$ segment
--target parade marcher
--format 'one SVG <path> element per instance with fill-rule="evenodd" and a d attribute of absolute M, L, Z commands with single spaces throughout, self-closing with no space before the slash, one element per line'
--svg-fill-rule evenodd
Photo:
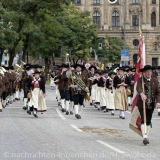
<path fill-rule="evenodd" d="M 71 92 L 69 79 L 71 74 L 72 74 L 71 67 L 68 65 L 66 65 L 67 70 L 62 73 L 61 78 L 61 84 L 63 84 L 63 87 L 64 91 L 63 91 L 65 103 L 64 105 L 66 106 L 64 107 L 66 110 L 66 115 L 69 115 L 70 112 L 72 115 L 72 111 L 70 111 L 70 102 L 72 106 L 73 105 L 72 102 L 73 104 L 72 100 L 72 96 Z M 62 112 L 64 112 L 64 110 L 62 107 Z"/>
<path fill-rule="evenodd" d="M 72 79 L 70 77 L 70 84 L 72 91 L 73 98 L 75 111 L 75 116 L 77 119 L 81 119 L 81 113 L 83 106 L 84 101 L 84 97 L 86 93 L 87 92 L 89 91 L 89 87 L 90 83 L 88 77 L 89 76 L 85 73 L 83 73 L 84 66 L 79 64 L 75 64 L 77 65 L 74 65 L 75 71 L 76 76 L 82 80 L 82 81 L 85 85 L 85 90 L 86 91 L 82 90 L 81 86 L 78 86 L 80 85 L 74 83 Z"/>
<path fill-rule="evenodd" d="M 9 103 L 12 104 L 15 99 L 15 85 L 16 77 L 16 73 L 14 73 L 14 71 L 12 70 L 14 70 L 13 66 L 10 66 L 9 68 L 10 80 L 9 78 L 10 84 L 10 90 Z"/>
<path fill-rule="evenodd" d="M 129 77 L 131 81 L 130 89 L 131 91 L 131 95 L 128 96 L 128 102 L 129 106 L 132 106 L 132 101 L 134 89 L 134 82 L 136 70 L 136 68 L 130 68 L 129 71 Z"/>
<path fill-rule="evenodd" d="M 4 109 L 6 107 L 7 99 L 7 95 L 9 87 L 9 82 L 7 74 L 6 67 L 3 66 L 2 69 L 3 73 L 4 71 L 3 81 L 4 89 L 2 95 L 2 103 Z"/>
<path fill-rule="evenodd" d="M 138 107 L 141 118 L 141 129 L 143 137 L 143 142 L 145 145 L 149 143 L 148 136 L 149 131 L 152 126 L 151 119 L 152 121 L 152 116 L 155 106 L 158 108 L 160 108 L 160 90 L 158 86 L 158 80 L 152 76 L 152 72 L 154 68 L 152 66 L 148 65 L 147 65 L 143 67 L 145 68 L 140 69 L 141 72 L 143 77 L 139 78 L 136 89 L 139 95 L 136 106 Z M 144 128 L 144 119 L 143 104 L 143 100 L 145 101 L 146 115 L 146 123 L 147 127 L 146 129 L 146 133 L 145 135 Z M 142 88 L 143 83 L 141 82 L 144 82 L 144 93 L 143 90 L 143 86 Z"/>
<path fill-rule="evenodd" d="M 31 111 L 33 111 L 33 115 L 36 117 L 38 117 L 37 112 L 45 112 L 47 109 L 45 99 L 46 95 L 45 88 L 45 84 L 44 79 L 40 78 L 40 73 L 42 72 L 36 71 L 33 73 L 33 77 L 34 78 L 30 79 L 28 86 L 30 89 L 31 87 L 32 92 L 31 90 L 32 95 L 31 99 L 30 99 L 31 101 L 32 107 L 31 109 L 30 107 Z"/>
<path fill-rule="evenodd" d="M 157 79 L 159 83 L 159 89 L 160 87 L 160 66 L 158 66 L 153 74 L 153 77 L 157 78 Z M 160 108 L 158 108 L 158 114 L 160 117 Z"/>
<path fill-rule="evenodd" d="M 62 77 L 63 73 L 67 71 L 67 65 L 66 64 L 62 64 L 60 67 L 59 72 L 57 72 L 56 79 L 54 80 L 58 80 L 58 89 L 60 94 L 61 104 L 62 109 L 61 110 L 62 112 L 66 112 L 65 97 L 65 91 L 66 87 L 64 79 L 62 79 Z"/>
<path fill-rule="evenodd" d="M 53 70 L 50 75 L 50 87 L 55 87 L 56 86 L 54 81 L 55 73 Z"/>
<path fill-rule="evenodd" d="M 118 71 L 118 75 L 114 77 L 114 86 L 116 90 L 115 91 L 115 107 L 117 110 L 121 110 L 120 111 L 119 117 L 123 119 L 125 119 L 124 111 L 128 110 L 128 99 L 126 91 L 127 87 L 129 87 L 131 83 L 130 78 L 128 76 L 124 75 L 124 69 L 125 68 L 121 67 L 117 69 Z"/>
<path fill-rule="evenodd" d="M 28 100 L 27 95 L 29 91 L 28 85 L 29 79 L 29 75 L 33 73 L 33 70 L 31 70 L 31 65 L 30 64 L 26 64 L 25 66 L 24 64 L 24 69 L 25 69 L 23 73 L 22 74 L 22 87 L 24 92 L 24 96 L 23 100 L 24 104 L 23 109 L 26 110 L 27 108 L 27 104 Z"/>
<path fill-rule="evenodd" d="M 88 75 L 90 82 L 90 87 L 89 88 L 91 100 L 90 105 L 93 105 L 95 101 L 96 89 L 96 84 L 93 84 L 95 77 L 96 73 L 94 72 L 98 69 L 94 66 L 92 64 L 89 68 L 89 72 L 90 71 Z"/>
<path fill-rule="evenodd" d="M 100 99 L 100 105 L 98 105 L 98 110 L 103 109 L 107 108 L 106 107 L 106 91 L 105 93 L 106 89 L 106 79 L 104 75 L 105 75 L 105 72 L 103 71 L 101 71 L 99 75 L 100 75 L 100 80 L 99 78 L 98 84 L 100 95 L 99 93 Z"/>
<path fill-rule="evenodd" d="M 106 95 L 106 102 L 107 108 L 105 109 L 110 110 L 111 110 L 111 115 L 114 115 L 115 107 L 114 98 L 115 100 L 115 88 L 113 86 L 113 80 L 116 75 L 116 73 L 114 72 L 110 72 L 109 75 L 109 77 L 106 82 L 106 86 L 107 90 Z"/>
<path fill-rule="evenodd" d="M 0 112 L 2 112 L 2 100 L 1 102 L 2 98 L 1 100 L 2 94 L 3 93 L 5 88 L 5 84 L 3 83 L 4 71 L 3 73 L 2 69 L 0 69 Z"/>
<path fill-rule="evenodd" d="M 96 79 L 94 79 L 94 82 L 93 80 L 92 85 L 96 86 L 95 87 L 95 96 L 94 99 L 95 97 L 94 107 L 97 108 L 98 108 L 98 107 L 100 104 L 100 87 L 98 87 L 98 83 L 100 79 L 100 71 L 97 70 L 95 73 L 97 74 L 95 75 Z"/>

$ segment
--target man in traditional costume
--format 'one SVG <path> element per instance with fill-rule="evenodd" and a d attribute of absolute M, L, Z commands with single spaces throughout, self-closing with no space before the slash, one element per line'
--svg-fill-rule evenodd
<path fill-rule="evenodd" d="M 40 73 L 42 72 L 36 71 L 32 74 L 34 75 L 32 79 L 32 80 L 29 81 L 29 88 L 31 88 L 32 92 L 31 91 L 32 95 L 31 100 L 32 106 L 31 111 L 33 111 L 33 113 L 34 117 L 38 117 L 37 112 L 45 112 L 47 109 L 45 99 L 46 95 L 45 88 L 45 83 L 44 79 L 40 78 Z"/>
<path fill-rule="evenodd" d="M 29 80 L 29 76 L 34 73 L 33 72 L 31 69 L 31 65 L 30 64 L 26 64 L 25 66 L 24 64 L 24 72 L 22 72 L 22 80 L 21 78 L 22 82 L 22 87 L 24 92 L 24 96 L 23 100 L 24 104 L 23 109 L 26 110 L 27 110 L 27 105 L 28 99 L 27 95 L 29 91 L 28 84 Z"/>
<path fill-rule="evenodd" d="M 134 89 L 134 82 L 135 76 L 136 68 L 130 68 L 129 71 L 129 77 L 131 81 L 130 89 L 131 91 L 131 95 L 128 96 L 128 100 L 129 106 L 132 106 L 132 101 Z"/>
<path fill-rule="evenodd" d="M 91 101 L 90 104 L 92 106 L 94 104 L 96 95 L 96 84 L 93 84 L 95 78 L 95 74 L 97 74 L 94 72 L 98 69 L 94 66 L 92 64 L 89 68 L 89 72 L 90 71 L 88 75 L 90 82 L 90 87 L 89 88 L 91 100 L 89 101 Z"/>
<path fill-rule="evenodd" d="M 3 81 L 4 89 L 2 95 L 2 103 L 4 109 L 6 107 L 7 99 L 7 95 L 9 87 L 9 82 L 7 74 L 7 70 L 4 68 L 7 68 L 3 66 L 2 69 L 2 70 L 4 73 L 3 77 Z"/>
<path fill-rule="evenodd" d="M 126 89 L 130 86 L 131 82 L 129 77 L 125 75 L 124 74 L 124 68 L 120 67 L 119 69 L 118 67 L 118 74 L 119 75 L 115 76 L 114 81 L 114 87 L 116 88 L 115 93 L 115 107 L 117 110 L 121 110 L 120 111 L 119 117 L 123 119 L 125 119 L 124 111 L 128 110 L 128 98 L 126 93 Z"/>
<path fill-rule="evenodd" d="M 115 88 L 113 86 L 113 80 L 116 75 L 116 73 L 114 72 L 110 72 L 109 75 L 109 77 L 106 82 L 107 93 L 106 94 L 106 102 L 107 108 L 105 109 L 110 110 L 111 110 L 111 115 L 114 115 L 115 107 L 114 98 L 115 100 Z"/>
<path fill-rule="evenodd" d="M 1 96 L 2 98 L 2 93 L 4 92 L 5 88 L 5 84 L 3 80 L 5 79 L 3 79 L 4 77 L 4 71 L 3 73 L 2 69 L 0 69 L 0 112 L 2 112 L 2 101 Z"/>
<path fill-rule="evenodd" d="M 148 65 L 144 66 L 145 67 L 139 70 L 141 71 L 143 77 L 139 78 L 138 82 L 137 83 L 137 87 L 136 89 L 139 95 L 136 106 L 138 107 L 140 113 L 141 119 L 141 129 L 143 137 L 143 142 L 145 145 L 150 143 L 149 142 L 148 137 L 149 131 L 152 126 L 151 119 L 152 121 L 152 116 L 155 106 L 158 108 L 160 108 L 160 90 L 158 86 L 158 80 L 152 76 L 152 72 L 154 68 L 152 66 Z M 144 115 L 143 105 L 143 101 L 145 101 L 146 117 L 146 131 L 145 133 Z M 143 81 L 144 83 L 144 91 L 143 88 Z"/>
<path fill-rule="evenodd" d="M 83 91 L 80 85 L 79 87 L 79 84 L 75 84 L 74 79 L 70 78 L 70 84 L 72 91 L 73 98 L 75 111 L 75 116 L 77 119 L 81 119 L 81 114 L 83 106 L 84 101 L 84 97 L 86 93 L 87 92 L 89 91 L 89 87 L 90 83 L 88 77 L 88 75 L 87 74 L 83 72 L 84 66 L 79 64 L 75 64 L 77 65 L 74 65 L 75 71 L 76 76 L 82 80 L 85 85 L 85 89 Z"/>
<path fill-rule="evenodd" d="M 60 69 L 56 76 L 56 80 L 58 80 L 58 89 L 60 94 L 61 104 L 62 109 L 61 110 L 62 112 L 66 112 L 65 97 L 66 82 L 64 76 L 64 72 L 68 71 L 67 70 L 67 65 L 66 64 L 62 64 L 60 67 Z"/>
<path fill-rule="evenodd" d="M 156 77 L 159 83 L 159 89 L 160 87 L 160 66 L 158 66 L 155 71 L 154 76 L 155 77 Z M 160 117 L 160 109 L 158 107 L 158 114 Z"/>

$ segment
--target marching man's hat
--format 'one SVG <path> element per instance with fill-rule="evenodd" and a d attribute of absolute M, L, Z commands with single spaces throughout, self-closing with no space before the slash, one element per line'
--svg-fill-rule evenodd
<path fill-rule="evenodd" d="M 147 70 L 154 70 L 155 68 L 150 65 L 145 65 L 144 68 L 140 69 L 140 72 L 143 72 Z"/>

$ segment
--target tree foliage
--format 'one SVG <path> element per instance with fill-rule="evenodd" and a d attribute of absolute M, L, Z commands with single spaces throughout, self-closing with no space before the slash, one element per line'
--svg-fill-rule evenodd
<path fill-rule="evenodd" d="M 75 61 L 90 56 L 89 51 L 89 47 L 93 38 L 96 37 L 96 26 L 91 23 L 90 14 L 86 11 L 82 12 L 71 5 L 71 0 L 0 0 L 0 31 L 1 29 L 0 38 L 0 62 L 2 55 L 6 50 L 8 52 L 10 57 L 9 61 L 9 65 L 11 65 L 16 53 L 18 53 L 21 48 L 23 49 L 23 60 L 25 60 L 27 54 L 37 59 L 40 54 L 46 61 L 50 59 L 55 51 L 56 51 L 61 47 L 62 53 L 61 57 L 65 56 L 66 49 L 72 49 L 71 57 Z"/>

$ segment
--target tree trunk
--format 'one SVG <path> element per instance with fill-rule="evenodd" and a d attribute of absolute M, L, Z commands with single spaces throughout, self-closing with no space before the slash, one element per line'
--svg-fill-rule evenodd
<path fill-rule="evenodd" d="M 4 51 L 4 49 L 0 49 L 0 66 L 2 62 L 2 58 Z"/>
<path fill-rule="evenodd" d="M 11 49 L 10 51 L 9 49 L 9 66 L 12 66 L 14 57 L 15 57 L 15 49 Z"/>
<path fill-rule="evenodd" d="M 45 60 L 45 71 L 48 72 L 49 72 L 49 68 L 48 57 L 46 57 Z"/>

